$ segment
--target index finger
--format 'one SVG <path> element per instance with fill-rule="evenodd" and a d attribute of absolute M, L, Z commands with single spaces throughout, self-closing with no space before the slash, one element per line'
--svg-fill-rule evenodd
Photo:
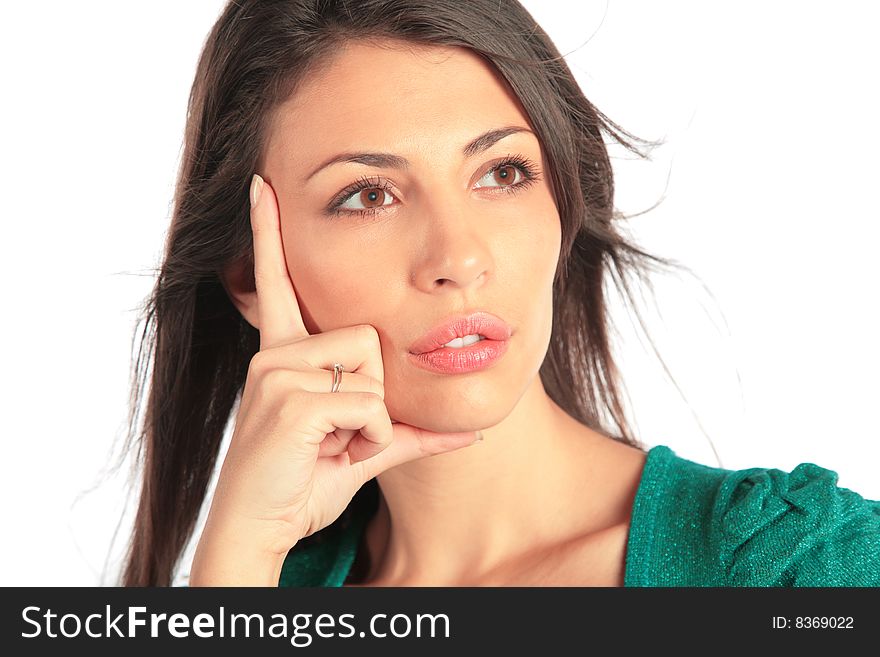
<path fill-rule="evenodd" d="M 284 344 L 309 335 L 302 318 L 284 254 L 280 225 L 280 214 L 274 189 L 257 174 L 253 175 L 250 191 L 251 209 L 250 213 L 253 236 L 254 260 L 254 276 L 257 290 L 260 343 L 260 350 L 280 344 Z"/>

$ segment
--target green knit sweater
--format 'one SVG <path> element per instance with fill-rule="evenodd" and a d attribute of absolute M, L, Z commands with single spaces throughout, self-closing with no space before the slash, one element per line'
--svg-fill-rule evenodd
<path fill-rule="evenodd" d="M 867 500 L 851 490 L 837 486 L 837 473 L 810 463 L 801 463 L 789 473 L 778 469 L 752 468 L 735 471 L 707 466 L 678 457 L 667 445 L 650 448 L 634 502 L 626 558 L 624 586 L 880 586 L 880 501 Z M 346 513 L 327 528 L 304 540 L 288 553 L 282 568 L 279 586 L 341 586 L 349 575 L 367 521 L 376 509 L 378 487 L 373 479 L 355 497 Z"/>

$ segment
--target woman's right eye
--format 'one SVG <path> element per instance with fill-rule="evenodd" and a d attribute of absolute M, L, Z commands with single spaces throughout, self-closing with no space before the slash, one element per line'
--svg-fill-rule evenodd
<path fill-rule="evenodd" d="M 386 210 L 393 202 L 395 198 L 390 192 L 391 186 L 387 181 L 383 181 L 377 178 L 369 178 L 363 177 L 340 192 L 330 204 L 327 210 L 327 214 L 336 216 L 353 215 L 372 215 Z"/>
<path fill-rule="evenodd" d="M 356 212 L 362 212 L 392 205 L 395 197 L 388 191 L 380 187 L 366 187 L 354 193 L 345 201 L 336 207 L 339 209 Z"/>

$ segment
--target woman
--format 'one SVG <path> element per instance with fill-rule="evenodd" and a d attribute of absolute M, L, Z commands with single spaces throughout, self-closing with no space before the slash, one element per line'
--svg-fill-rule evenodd
<path fill-rule="evenodd" d="M 230 2 L 207 39 L 194 84 L 172 229 L 147 318 L 155 333 L 152 381 L 143 434 L 144 485 L 124 579 L 127 585 L 167 584 L 196 521 L 234 403 L 239 401 L 234 430 L 192 566 L 191 585 L 880 585 L 880 505 L 836 485 L 835 473 L 804 463 L 790 473 L 760 468 L 733 472 L 685 461 L 662 445 L 646 452 L 627 426 L 610 348 L 603 288 L 605 266 L 628 296 L 627 274 L 668 262 L 639 250 L 615 231 L 612 174 L 603 134 L 636 151 L 626 134 L 588 103 L 553 44 L 518 3 L 510 1 Z"/>

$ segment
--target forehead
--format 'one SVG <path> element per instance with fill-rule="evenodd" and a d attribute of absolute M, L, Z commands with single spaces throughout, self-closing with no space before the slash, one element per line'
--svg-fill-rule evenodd
<path fill-rule="evenodd" d="M 305 78 L 294 94 L 277 109 L 267 141 L 267 165 L 271 168 L 291 169 L 309 165 L 330 153 L 355 148 L 373 149 L 412 154 L 440 149 L 459 152 L 463 144 L 487 129 L 512 124 L 529 125 L 525 112 L 507 83 L 491 64 L 466 48 L 411 45 L 394 42 L 379 44 L 359 42 L 348 46 Z"/>

